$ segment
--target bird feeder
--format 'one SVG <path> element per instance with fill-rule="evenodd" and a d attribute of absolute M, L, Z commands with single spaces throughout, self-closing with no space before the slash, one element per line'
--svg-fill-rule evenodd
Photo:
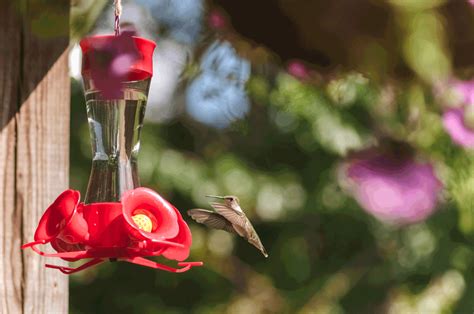
<path fill-rule="evenodd" d="M 177 209 L 153 190 L 139 186 L 139 178 L 137 172 L 137 157 L 140 146 L 140 136 L 152 73 L 152 59 L 155 43 L 125 32 L 121 34 L 84 38 L 80 44 L 83 55 L 82 71 L 93 156 L 91 173 L 84 201 L 80 202 L 80 192 L 73 190 L 66 190 L 46 209 L 35 232 L 34 241 L 21 246 L 28 248 L 45 257 L 55 257 L 70 261 L 90 259 L 77 268 L 46 264 L 46 267 L 58 269 L 67 275 L 106 261 L 123 261 L 172 272 L 184 272 L 195 266 L 201 266 L 203 262 L 184 262 L 188 257 L 192 239 L 189 228 Z M 162 256 L 167 259 L 178 261 L 178 268 L 160 264 L 145 257 Z M 46 253 L 37 247 L 49 243 L 57 253 Z"/>

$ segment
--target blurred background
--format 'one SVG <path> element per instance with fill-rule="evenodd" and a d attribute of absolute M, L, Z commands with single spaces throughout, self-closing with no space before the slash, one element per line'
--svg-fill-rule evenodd
<path fill-rule="evenodd" d="M 474 5 L 467 0 L 361 0 L 357 1 L 277 0 L 123 0 L 122 29 L 130 29 L 158 43 L 154 58 L 154 72 L 142 136 L 139 169 L 142 185 L 155 189 L 181 211 L 193 233 L 191 260 L 203 260 L 206 266 L 178 275 L 153 270 L 126 263 L 107 263 L 71 277 L 70 313 L 445 313 L 472 313 L 474 309 L 474 136 Z M 73 0 L 70 62 L 72 90 L 71 141 L 71 187 L 85 193 L 91 162 L 90 141 L 80 72 L 81 56 L 78 41 L 86 35 L 113 32 L 113 1 L 96 0 Z M 245 241 L 222 231 L 210 230 L 190 220 L 184 211 L 195 207 L 209 208 L 205 194 L 237 195 L 270 255 L 267 259 Z"/>

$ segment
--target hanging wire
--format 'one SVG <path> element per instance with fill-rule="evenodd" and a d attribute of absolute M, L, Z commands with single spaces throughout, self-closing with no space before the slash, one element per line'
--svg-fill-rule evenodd
<path fill-rule="evenodd" d="M 122 7 L 121 0 L 114 0 L 115 10 L 114 9 L 115 19 L 114 29 L 115 31 L 115 36 L 119 36 L 120 34 L 120 18 L 122 11 Z"/>

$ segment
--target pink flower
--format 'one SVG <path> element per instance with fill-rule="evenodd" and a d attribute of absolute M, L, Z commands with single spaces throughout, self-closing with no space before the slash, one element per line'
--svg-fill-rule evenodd
<path fill-rule="evenodd" d="M 291 60 L 287 67 L 287 72 L 291 75 L 298 79 L 305 80 L 310 78 L 310 71 L 306 65 L 302 62 L 298 60 L 293 60 L 292 62 Z"/>
<path fill-rule="evenodd" d="M 350 191 L 363 209 L 382 221 L 394 224 L 403 225 L 423 221 L 434 212 L 437 202 L 437 196 L 442 188 L 442 184 L 437 178 L 431 165 L 427 163 L 419 163 L 408 157 L 395 156 L 395 154 L 375 153 L 369 153 L 361 159 L 354 159 L 349 162 L 346 173 L 350 183 Z"/>
<path fill-rule="evenodd" d="M 454 89 L 460 94 L 462 98 L 464 103 L 469 104 L 473 104 L 474 106 L 474 80 L 470 81 L 464 82 L 458 82 L 453 85 Z"/>
<path fill-rule="evenodd" d="M 454 89 L 461 95 L 463 103 L 461 107 L 449 109 L 444 112 L 442 117 L 443 123 L 445 129 L 455 143 L 466 148 L 474 148 L 474 129 L 473 129 L 466 125 L 466 114 L 468 110 L 472 110 L 474 105 L 474 80 L 469 82 L 462 82 L 454 84 Z"/>
<path fill-rule="evenodd" d="M 208 19 L 209 26 L 211 27 L 211 28 L 219 30 L 219 29 L 223 29 L 227 26 L 227 22 L 226 19 L 222 13 L 216 10 L 214 10 L 209 14 Z"/>

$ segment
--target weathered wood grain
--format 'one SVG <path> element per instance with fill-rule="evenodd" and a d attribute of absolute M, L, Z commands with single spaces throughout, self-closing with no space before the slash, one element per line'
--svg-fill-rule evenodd
<path fill-rule="evenodd" d="M 68 313 L 68 278 L 57 271 L 43 268 L 46 262 L 58 264 L 58 260 L 48 260 L 33 253 L 29 250 L 21 251 L 20 244 L 33 240 L 34 232 L 40 217 L 49 204 L 68 186 L 69 158 L 69 120 L 70 86 L 67 62 L 68 32 L 69 26 L 69 1 L 57 0 L 24 0 L 14 1 L 0 0 L 0 94 L 0 313 Z M 41 23 L 52 23 L 51 27 L 42 28 Z"/>
<path fill-rule="evenodd" d="M 31 241 L 40 217 L 49 204 L 64 190 L 68 187 L 69 141 L 69 82 L 67 68 L 67 53 L 64 52 L 39 84 L 32 92 L 22 105 L 17 118 L 17 174 L 16 195 L 17 207 L 22 214 L 24 242 Z M 67 313 L 68 291 L 68 284 L 67 277 L 58 271 L 44 268 L 44 263 L 61 264 L 57 259 L 48 260 L 39 256 L 28 249 L 24 252 L 23 295 L 24 313 Z"/>
<path fill-rule="evenodd" d="M 15 206 L 16 132 L 16 121 L 14 117 L 19 106 L 19 99 L 18 95 L 20 80 L 20 61 L 19 57 L 21 48 L 21 30 L 19 26 L 21 22 L 19 16 L 15 14 L 11 3 L 2 0 L 0 3 L 3 8 L 0 12 L 0 114 L 0 240 L 0 313 L 22 313 L 22 275 L 23 269 L 21 252 L 18 248 L 21 244 L 21 214 Z"/>

